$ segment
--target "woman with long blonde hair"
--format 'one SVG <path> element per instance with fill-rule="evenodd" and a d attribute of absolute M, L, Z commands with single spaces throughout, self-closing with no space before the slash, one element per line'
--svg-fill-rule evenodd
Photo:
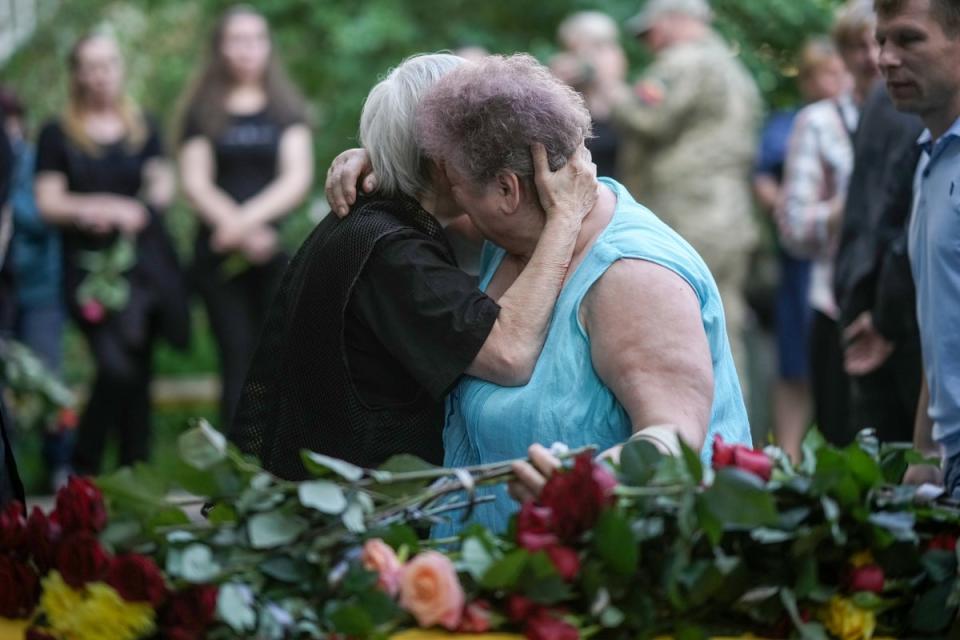
<path fill-rule="evenodd" d="M 35 187 L 37 207 L 45 220 L 60 227 L 63 235 L 64 286 L 69 313 L 86 338 L 96 365 L 96 377 L 78 429 L 74 461 L 78 473 L 98 473 L 107 435 L 114 429 L 119 437 L 119 462 L 124 465 L 146 459 L 149 453 L 151 356 L 156 337 L 165 337 L 178 346 L 187 344 L 187 313 L 176 259 L 159 217 L 175 196 L 174 174 L 162 151 L 160 131 L 124 89 L 124 65 L 118 45 L 109 34 L 95 33 L 80 38 L 69 55 L 69 100 L 60 117 L 44 125 L 38 141 Z M 124 263 L 112 277 L 103 266 L 113 260 Z M 125 260 L 117 252 L 125 246 L 132 248 Z"/>
<path fill-rule="evenodd" d="M 228 429 L 270 300 L 287 260 L 278 244 L 277 225 L 306 199 L 313 176 L 312 142 L 303 98 L 284 72 L 276 54 L 265 18 L 250 6 L 238 6 L 226 11 L 214 29 L 208 60 L 186 95 L 179 154 L 182 185 L 200 221 L 195 247 L 194 281 L 203 299 L 219 349 L 222 386 L 221 428 Z M 238 274 L 229 264 L 244 266 Z"/>

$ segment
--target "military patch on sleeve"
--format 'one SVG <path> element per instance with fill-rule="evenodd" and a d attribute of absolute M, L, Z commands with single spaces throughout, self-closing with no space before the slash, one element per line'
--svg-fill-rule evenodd
<path fill-rule="evenodd" d="M 645 105 L 652 106 L 657 106 L 664 101 L 666 93 L 666 87 L 664 83 L 657 79 L 648 78 L 642 80 L 636 84 L 634 90 L 636 95 Z"/>

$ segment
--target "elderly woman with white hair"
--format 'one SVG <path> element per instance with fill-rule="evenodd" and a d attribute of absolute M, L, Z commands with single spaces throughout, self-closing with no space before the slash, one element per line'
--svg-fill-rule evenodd
<path fill-rule="evenodd" d="M 415 113 L 422 95 L 442 76 L 467 63 L 454 55 L 436 54 L 410 57 L 373 88 L 364 105 L 359 134 L 379 181 L 375 192 L 356 201 L 348 218 L 326 217 L 308 237 L 286 270 L 247 377 L 231 437 L 243 451 L 257 455 L 266 469 L 283 478 L 298 479 L 306 475 L 299 453 L 304 448 L 366 466 L 377 466 L 396 453 L 412 453 L 437 464 L 442 461 L 443 398 L 464 373 L 506 387 L 527 382 L 543 344 L 553 307 L 569 265 L 582 220 L 597 198 L 596 170 L 583 154 L 575 154 L 562 170 L 551 172 L 542 147 L 534 147 L 539 199 L 545 211 L 545 228 L 524 272 L 496 301 L 476 288 L 476 280 L 459 269 L 444 236 L 444 227 L 460 215 L 443 172 L 425 157 L 415 139 Z"/>

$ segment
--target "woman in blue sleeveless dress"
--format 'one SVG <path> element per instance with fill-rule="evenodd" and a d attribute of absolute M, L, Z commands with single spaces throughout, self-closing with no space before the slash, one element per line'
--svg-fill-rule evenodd
<path fill-rule="evenodd" d="M 599 202 L 585 220 L 564 287 L 556 305 L 543 351 L 528 385 L 506 388 L 465 375 L 447 398 L 444 436 L 445 466 L 458 467 L 524 457 L 531 443 L 563 442 L 572 447 L 594 444 L 601 450 L 613 449 L 632 437 L 645 437 L 669 451 L 679 437 L 699 451 L 704 462 L 710 461 L 712 436 L 719 434 L 727 441 L 750 444 L 750 430 L 725 328 L 721 300 L 713 277 L 694 249 L 613 180 L 602 179 Z M 492 57 L 446 75 L 420 105 L 417 132 L 427 154 L 444 164 L 456 199 L 484 235 L 498 242 L 485 248 L 480 287 L 494 298 L 523 270 L 525 257 L 543 225 L 525 149 L 533 142 L 542 142 L 558 165 L 564 161 L 558 151 L 590 127 L 582 100 L 528 56 Z M 499 486 L 493 502 L 478 504 L 470 519 L 501 531 L 517 506 Z M 452 522 L 435 527 L 434 535 L 442 538 L 455 532 L 463 523 Z"/>

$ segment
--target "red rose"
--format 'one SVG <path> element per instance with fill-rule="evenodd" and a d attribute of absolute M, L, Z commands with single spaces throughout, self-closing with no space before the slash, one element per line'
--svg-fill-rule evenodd
<path fill-rule="evenodd" d="M 540 503 L 552 511 L 552 530 L 564 541 L 572 541 L 594 526 L 602 510 L 613 502 L 613 497 L 609 485 L 603 476 L 594 473 L 597 466 L 590 452 L 585 452 L 576 457 L 574 466 L 571 470 L 554 474 L 547 482 L 541 494 Z"/>
<path fill-rule="evenodd" d="M 527 502 L 522 506 L 517 518 L 517 542 L 523 548 L 529 551 L 537 551 L 559 543 L 557 536 L 550 531 L 551 513 L 550 509 L 538 506 L 531 502 Z"/>
<path fill-rule="evenodd" d="M 65 582 L 72 587 L 79 588 L 89 582 L 98 581 L 105 577 L 110 568 L 110 558 L 94 534 L 87 532 L 77 532 L 66 537 L 59 546 L 56 565 Z"/>
<path fill-rule="evenodd" d="M 0 513 L 0 552 L 19 550 L 25 541 L 25 536 L 26 522 L 24 516 L 23 505 L 18 501 L 11 501 Z"/>
<path fill-rule="evenodd" d="M 525 627 L 525 637 L 529 640 L 579 640 L 579 632 L 577 628 L 564 621 L 554 617 L 545 610 L 541 610 L 528 621 Z"/>
<path fill-rule="evenodd" d="M 106 310 L 103 304 L 96 300 L 89 300 L 80 307 L 80 313 L 84 320 L 91 324 L 95 325 L 101 323 L 106 318 Z"/>
<path fill-rule="evenodd" d="M 152 559 L 136 554 L 128 554 L 114 559 L 110 566 L 106 579 L 107 584 L 113 587 L 127 602 L 149 602 L 155 609 L 167 598 L 167 590 L 163 575 Z"/>
<path fill-rule="evenodd" d="M 29 617 L 33 611 L 40 597 L 40 587 L 39 578 L 29 565 L 8 555 L 0 555 L 0 617 L 15 619 Z"/>
<path fill-rule="evenodd" d="M 766 481 L 771 478 L 773 467 L 773 461 L 762 451 L 756 450 L 740 445 L 726 445 L 720 436 L 716 434 L 714 438 L 713 459 L 713 465 L 714 469 L 732 466 L 751 473 Z"/>
<path fill-rule="evenodd" d="M 933 537 L 928 543 L 927 550 L 940 550 L 953 552 L 956 548 L 957 542 L 957 536 L 949 533 L 942 533 Z"/>
<path fill-rule="evenodd" d="M 848 583 L 848 589 L 852 592 L 871 592 L 879 594 L 883 591 L 885 577 L 883 569 L 879 565 L 873 564 L 869 564 L 852 569 L 849 576 Z"/>
<path fill-rule="evenodd" d="M 460 625 L 457 631 L 460 633 L 484 633 L 490 630 L 491 626 L 491 608 L 489 603 L 483 600 L 477 600 L 465 606 Z"/>
<path fill-rule="evenodd" d="M 546 549 L 546 552 L 559 575 L 566 581 L 572 581 L 580 571 L 580 562 L 579 557 L 576 551 L 568 547 L 558 545 Z"/>
<path fill-rule="evenodd" d="M 526 621 L 532 614 L 540 610 L 542 607 L 523 596 L 515 594 L 511 594 L 508 598 L 506 605 L 507 616 L 512 622 L 519 623 Z"/>
<path fill-rule="evenodd" d="M 59 523 L 55 520 L 46 516 L 40 507 L 34 506 L 27 521 L 26 528 L 26 541 L 28 550 L 35 564 L 43 575 L 54 566 L 56 558 L 56 549 L 61 537 L 61 529 Z"/>
<path fill-rule="evenodd" d="M 70 533 L 78 531 L 86 531 L 99 532 L 105 528 L 107 521 L 107 516 L 102 494 L 93 482 L 85 478 L 72 476 L 69 480 L 67 485 L 57 493 L 55 515 L 64 533 Z"/>
<path fill-rule="evenodd" d="M 202 640 L 205 635 L 205 630 L 213 621 L 217 602 L 218 590 L 213 585 L 194 586 L 172 594 L 163 608 L 160 615 L 162 632 L 160 636 L 173 640 Z"/>

